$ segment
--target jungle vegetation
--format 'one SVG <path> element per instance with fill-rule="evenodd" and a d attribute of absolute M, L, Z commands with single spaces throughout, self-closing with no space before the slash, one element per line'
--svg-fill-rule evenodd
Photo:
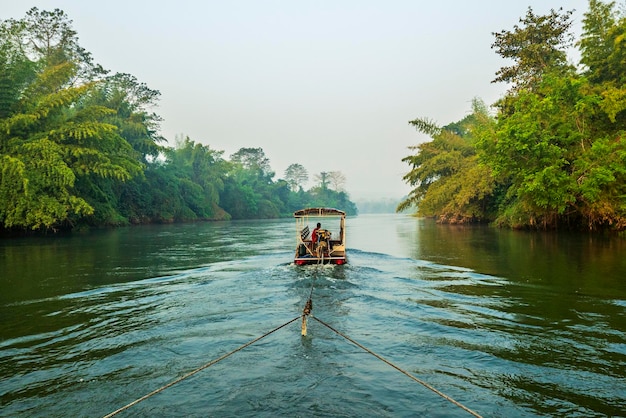
<path fill-rule="evenodd" d="M 286 217 L 304 206 L 332 206 L 354 215 L 357 209 L 339 183 L 326 181 L 343 175 L 339 172 L 321 173 L 322 182 L 308 191 L 302 189 L 309 176 L 302 164 L 293 163 L 286 171 L 284 179 L 275 180 L 268 159 L 261 148 L 242 148 L 228 159 L 219 151 L 188 138 L 177 138 L 175 146 L 168 146 L 159 132 L 160 117 L 150 110 L 157 104 L 160 94 L 129 74 L 119 73 L 112 74 L 94 61 L 91 54 L 80 46 L 71 21 L 62 10 L 42 11 L 33 7 L 22 20 L 0 20 L 0 234 L 67 230 L 87 226 L 112 226 L 139 223 Z"/>
<path fill-rule="evenodd" d="M 414 189 L 397 209 L 417 206 L 419 215 L 437 218 L 441 222 L 454 223 L 487 222 L 503 227 L 541 229 L 625 230 L 626 221 L 626 16 L 618 11 L 614 2 L 590 0 L 579 40 L 571 33 L 572 11 L 552 10 L 548 15 L 536 15 L 531 8 L 513 29 L 493 33 L 495 39 L 491 47 L 511 65 L 500 68 L 493 82 L 507 83 L 508 90 L 492 107 L 492 113 L 480 99 L 474 99 L 471 113 L 460 121 L 441 127 L 427 118 L 419 118 L 409 122 L 420 132 L 429 135 L 432 140 L 412 147 L 417 152 L 402 159 L 412 167 L 404 178 Z M 567 52 L 569 47 L 578 47 L 580 62 L 575 65 L 568 61 Z"/>

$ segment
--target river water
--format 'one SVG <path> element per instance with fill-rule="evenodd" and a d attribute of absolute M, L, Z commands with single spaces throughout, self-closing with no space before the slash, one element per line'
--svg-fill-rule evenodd
<path fill-rule="evenodd" d="M 400 215 L 364 215 L 347 220 L 348 265 L 342 266 L 292 266 L 295 229 L 293 220 L 227 222 L 133 227 L 55 237 L 4 240 L 0 242 L 0 416 L 57 417 L 102 417 L 201 367 L 208 367 L 123 411 L 117 416 L 234 416 L 431 417 L 472 416 L 451 399 L 483 416 L 626 416 L 626 244 L 623 239 L 566 233 L 529 233 L 480 227 L 437 226 L 431 221 Z M 443 397 L 348 341 L 348 337 L 449 397 Z M 310 293 L 314 304 L 306 338 L 300 335 L 300 314 Z M 210 366 L 206 365 L 293 319 L 297 320 Z"/>

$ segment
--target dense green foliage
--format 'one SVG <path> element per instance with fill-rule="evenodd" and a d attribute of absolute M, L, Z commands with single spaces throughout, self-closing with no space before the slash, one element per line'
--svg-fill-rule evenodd
<path fill-rule="evenodd" d="M 274 181 L 269 162 L 261 148 L 243 148 L 225 161 L 223 153 L 185 138 L 172 147 L 166 147 L 159 133 L 160 116 L 148 110 L 157 103 L 160 93 L 147 87 L 128 74 L 110 74 L 92 60 L 91 54 L 81 48 L 67 16 L 59 9 L 49 12 L 32 8 L 24 19 L 0 21 L 0 232 L 51 231 L 83 226 L 119 225 L 133 223 L 280 217 L 306 206 L 333 206 L 355 215 L 357 209 L 344 191 L 330 189 L 324 183 L 305 192 L 300 185 L 307 179 L 306 169 L 293 163 L 286 179 Z"/>
<path fill-rule="evenodd" d="M 441 221 L 460 223 L 485 219 L 490 211 L 490 197 L 494 190 L 495 183 L 487 167 L 479 162 L 477 152 L 473 144 L 472 128 L 489 121 L 484 105 L 478 101 L 474 102 L 474 113 L 460 122 L 439 129 L 432 121 L 417 119 L 410 122 L 420 131 L 430 135 L 435 139 L 415 147 L 419 153 L 402 159 L 415 168 L 403 178 L 408 182 L 417 187 L 411 191 L 408 198 L 399 205 L 398 210 L 405 210 L 419 203 L 419 213 L 424 216 L 438 216 Z"/>
<path fill-rule="evenodd" d="M 495 116 L 491 116 L 481 101 L 475 100 L 472 114 L 461 121 L 442 128 L 423 118 L 410 122 L 433 140 L 416 146 L 417 153 L 404 159 L 413 169 L 403 178 L 415 188 L 399 209 L 417 204 L 419 215 L 436 217 L 443 222 L 489 221 L 501 226 L 524 228 L 626 229 L 626 57 L 626 17 L 617 13 L 614 4 L 591 0 L 584 18 L 583 33 L 577 43 L 581 56 L 579 69 L 566 61 L 566 52 L 572 38 L 569 32 L 571 12 L 553 11 L 547 16 L 536 16 L 530 8 L 515 30 L 496 33 L 493 47 L 500 55 L 513 61 L 512 65 L 497 72 L 495 81 L 509 82 L 511 87 L 505 96 L 494 104 Z"/>

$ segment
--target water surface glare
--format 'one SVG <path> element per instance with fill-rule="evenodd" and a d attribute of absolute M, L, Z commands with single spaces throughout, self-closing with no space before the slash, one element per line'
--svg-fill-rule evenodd
<path fill-rule="evenodd" d="M 292 220 L 205 223 L 134 227 L 65 236 L 0 241 L 0 416 L 56 417 L 105 415 L 299 316 L 312 289 L 314 316 L 481 415 L 487 416 L 626 416 L 626 245 L 623 239 L 561 233 L 527 233 L 479 227 L 449 227 L 402 215 L 367 215 L 347 219 L 348 266 L 292 266 L 295 229 Z M 348 417 L 471 416 L 312 319 L 308 320 L 308 336 L 301 337 L 299 320 L 123 412 L 117 416 L 319 416 Z"/>

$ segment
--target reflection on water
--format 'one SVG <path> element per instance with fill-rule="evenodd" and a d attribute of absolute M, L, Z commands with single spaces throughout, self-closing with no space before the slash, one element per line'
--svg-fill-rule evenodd
<path fill-rule="evenodd" d="M 625 416 L 626 396 L 622 387 L 626 372 L 626 265 L 623 240 L 579 234 L 528 233 L 480 227 L 437 226 L 433 222 L 399 215 L 368 215 L 348 219 L 349 265 L 297 267 L 291 264 L 296 231 L 291 220 L 207 223 L 116 229 L 63 237 L 0 241 L 0 384 L 1 416 L 102 416 L 298 316 L 312 290 L 314 315 L 485 416 Z M 312 320 L 307 337 L 300 337 L 299 323 L 289 326 L 170 389 L 135 406 L 124 416 L 302 416 L 468 416 L 463 412 Z"/>

